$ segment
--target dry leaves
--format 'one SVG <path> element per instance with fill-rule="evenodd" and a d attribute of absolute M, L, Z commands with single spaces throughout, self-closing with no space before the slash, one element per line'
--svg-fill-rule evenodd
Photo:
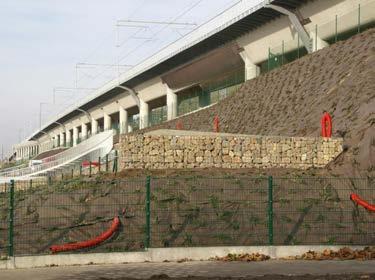
<path fill-rule="evenodd" d="M 247 253 L 243 254 L 228 254 L 227 256 L 223 257 L 216 257 L 211 260 L 219 261 L 223 261 L 227 262 L 234 261 L 255 262 L 260 261 L 265 261 L 270 259 L 270 256 L 258 253 L 254 253 L 250 254 Z"/>
<path fill-rule="evenodd" d="M 293 256 L 282 259 L 291 260 L 368 260 L 375 259 L 375 247 L 366 247 L 361 250 L 353 250 L 347 247 L 345 247 L 335 251 L 327 249 L 322 252 L 309 251 L 299 256 Z"/>

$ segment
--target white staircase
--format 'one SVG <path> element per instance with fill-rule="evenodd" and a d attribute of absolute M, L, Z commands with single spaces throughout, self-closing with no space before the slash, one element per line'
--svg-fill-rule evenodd
<path fill-rule="evenodd" d="M 83 160 L 96 160 L 100 157 L 103 157 L 111 151 L 113 147 L 113 131 L 109 130 L 92 136 L 88 139 L 71 148 L 56 155 L 42 159 L 43 163 L 38 165 L 0 172 L 0 183 L 5 183 L 11 180 L 27 180 L 36 176 L 41 176 L 55 170 L 65 168 L 71 165 L 77 164 Z"/>

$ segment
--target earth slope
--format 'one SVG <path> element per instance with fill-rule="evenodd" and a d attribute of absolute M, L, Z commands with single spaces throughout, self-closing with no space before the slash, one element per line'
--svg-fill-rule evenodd
<path fill-rule="evenodd" d="M 348 176 L 375 175 L 375 29 L 371 29 L 347 40 L 335 44 L 244 83 L 238 92 L 211 107 L 152 128 L 152 129 L 167 128 L 175 129 L 177 120 L 182 120 L 184 130 L 212 131 L 214 115 L 218 115 L 220 119 L 220 128 L 221 132 L 267 135 L 302 136 L 320 136 L 320 120 L 323 110 L 327 110 L 333 117 L 333 137 L 343 137 L 346 151 L 333 163 L 327 168 L 331 174 L 344 174 Z"/>

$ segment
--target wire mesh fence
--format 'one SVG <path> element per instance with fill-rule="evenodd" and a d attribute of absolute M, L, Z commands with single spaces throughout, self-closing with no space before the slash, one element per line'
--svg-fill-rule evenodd
<path fill-rule="evenodd" d="M 164 179 L 153 179 L 151 186 L 151 225 L 152 247 L 210 246 L 225 245 L 239 245 L 266 244 L 268 240 L 263 238 L 267 233 L 267 180 L 255 178 L 224 179 L 220 178 L 168 178 Z"/>
<path fill-rule="evenodd" d="M 119 217 L 122 226 L 108 240 L 94 247 L 79 250 L 76 252 L 107 252 L 141 250 L 151 247 L 234 246 L 269 245 L 371 245 L 375 243 L 375 216 L 350 200 L 350 194 L 355 193 L 364 198 L 370 203 L 375 203 L 375 180 L 370 178 L 327 178 L 236 177 L 221 178 L 199 177 L 177 177 L 103 180 L 99 177 L 70 179 L 50 184 L 35 185 L 30 188 L 17 188 L 20 182 L 15 182 L 13 198 L 10 185 L 0 186 L 0 256 L 4 257 L 13 252 L 15 256 L 27 255 L 48 254 L 52 245 L 90 240 L 105 232 L 115 217 Z M 14 207 L 10 207 L 13 199 Z"/>
<path fill-rule="evenodd" d="M 145 213 L 144 209 L 145 193 L 145 179 L 126 181 L 119 180 L 113 181 L 98 181 L 94 183 L 77 180 L 73 180 L 66 182 L 60 182 L 51 186 L 16 191 L 14 198 L 15 207 L 14 216 L 14 255 L 33 255 L 50 253 L 50 246 L 62 244 L 93 239 L 108 228 L 115 217 L 119 217 L 121 221 L 121 227 L 111 239 L 96 247 L 90 248 L 90 252 L 106 252 L 136 250 L 144 248 L 144 235 Z"/>
<path fill-rule="evenodd" d="M 8 234 L 9 210 L 9 203 L 8 201 L 9 197 L 8 193 L 9 189 L 8 190 L 9 186 L 8 184 L 0 184 L 0 259 L 1 259 L 5 258 L 8 254 L 9 241 Z"/>
<path fill-rule="evenodd" d="M 313 244 L 326 244 L 330 245 L 339 244 L 354 244 L 359 245 L 370 244 L 374 244 L 375 240 L 375 215 L 368 214 L 365 209 L 356 207 L 350 199 L 350 193 L 356 193 L 374 203 L 375 199 L 374 181 L 369 179 L 341 178 L 274 178 L 274 185 L 273 205 L 274 209 L 274 227 L 278 229 L 275 235 L 275 243 L 286 245 Z"/>

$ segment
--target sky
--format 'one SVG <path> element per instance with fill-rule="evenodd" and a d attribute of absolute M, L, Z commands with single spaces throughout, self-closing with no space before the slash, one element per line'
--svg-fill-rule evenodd
<path fill-rule="evenodd" d="M 0 5 L 0 157 L 1 159 L 1 145 L 4 149 L 4 156 L 8 155 L 12 145 L 23 140 L 39 127 L 41 110 L 43 124 L 50 118 L 91 93 L 95 89 L 117 76 L 119 72 L 123 72 L 166 45 L 176 40 L 193 29 L 195 24 L 199 25 L 241 0 L 85 0 L 67 0 L 63 1 L 53 0 L 1 0 Z M 141 24 L 142 27 L 117 26 L 120 20 L 147 21 L 162 21 L 180 23 L 189 23 L 189 25 L 181 25 Z M 256 2 L 260 0 L 246 0 Z"/>

